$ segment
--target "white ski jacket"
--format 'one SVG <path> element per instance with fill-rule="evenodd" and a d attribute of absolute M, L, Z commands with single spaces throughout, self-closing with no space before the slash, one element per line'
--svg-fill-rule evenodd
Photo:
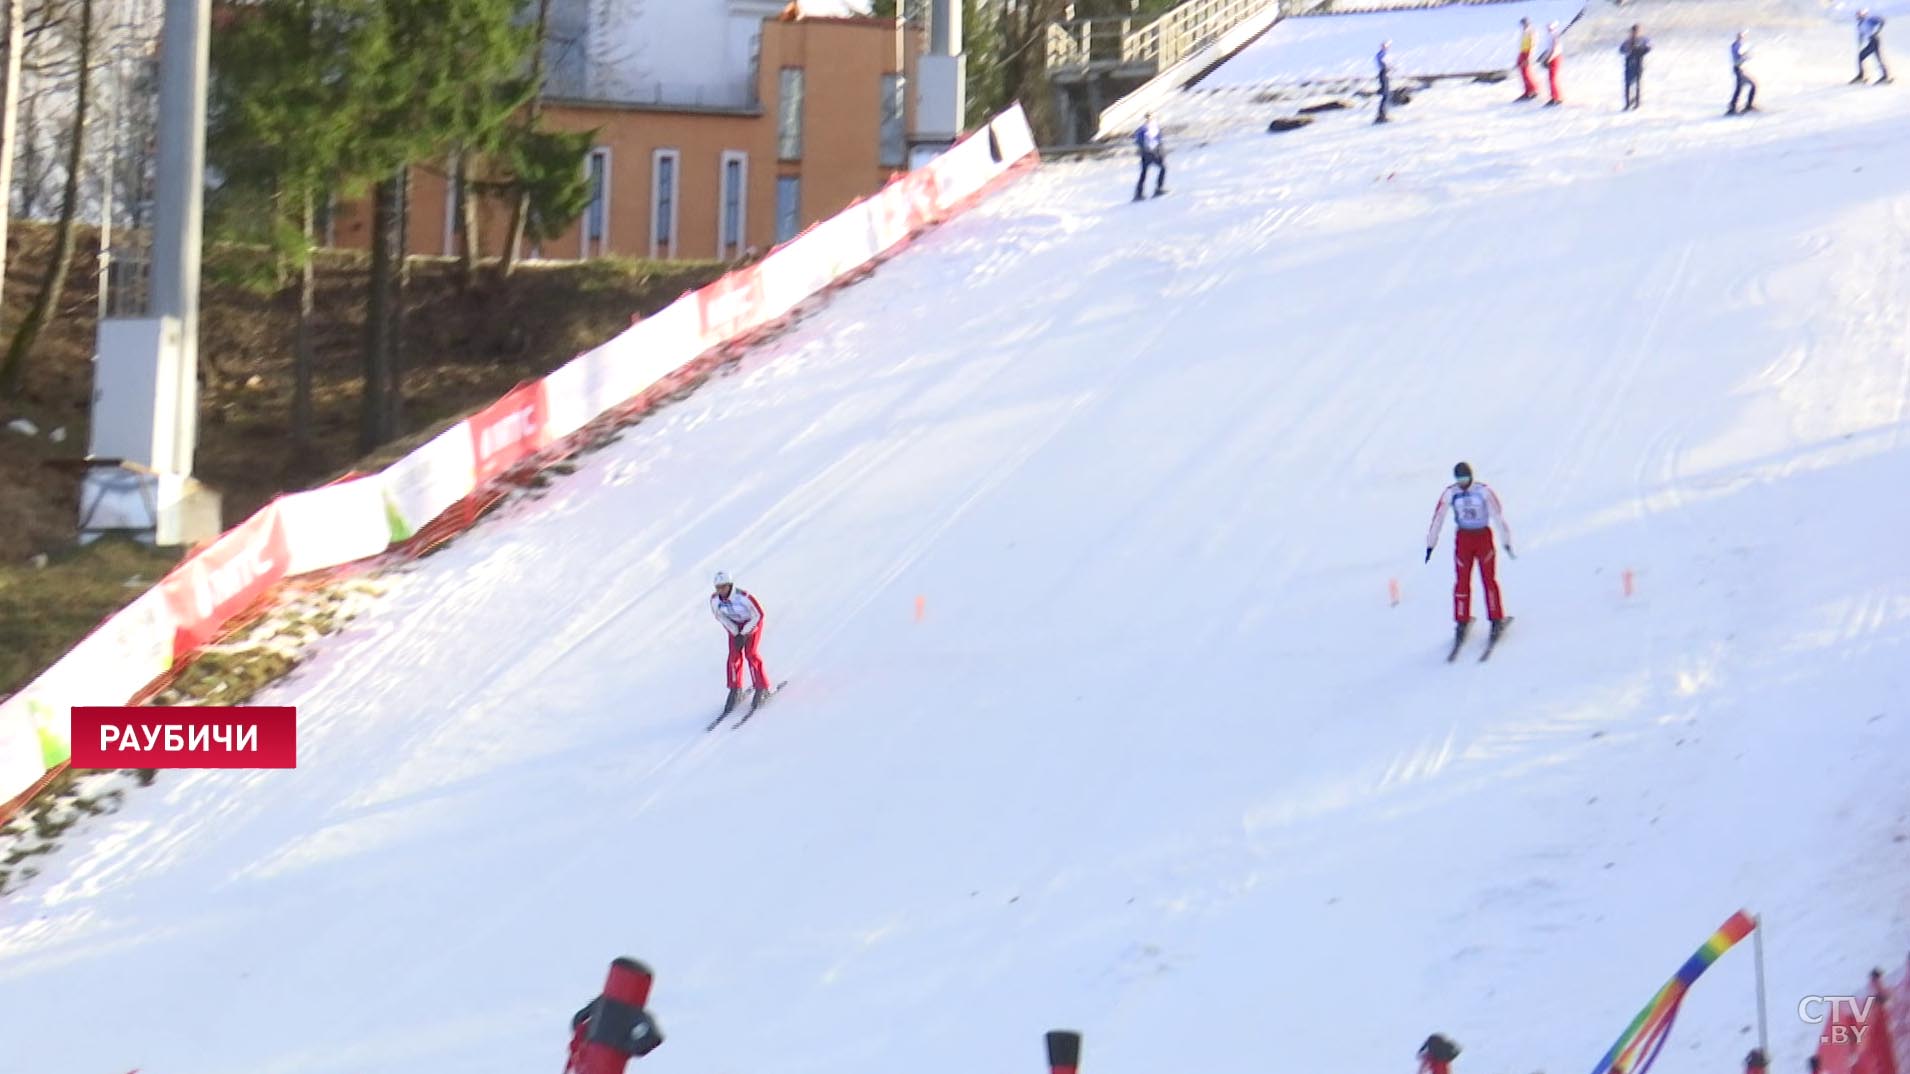
<path fill-rule="evenodd" d="M 1441 495 L 1434 513 L 1426 542 L 1427 549 L 1436 548 L 1447 510 L 1452 512 L 1456 527 L 1461 530 L 1480 530 L 1497 525 L 1497 535 L 1504 544 L 1509 545 L 1513 543 L 1509 525 L 1506 521 L 1501 504 L 1495 492 L 1485 483 L 1475 480 L 1467 488 L 1455 483 L 1448 485 Z"/>
<path fill-rule="evenodd" d="M 765 617 L 761 604 L 752 595 L 739 587 L 732 586 L 730 598 L 726 600 L 713 592 L 711 596 L 711 607 L 713 614 L 731 635 L 746 635 L 752 633 L 760 627 Z"/>

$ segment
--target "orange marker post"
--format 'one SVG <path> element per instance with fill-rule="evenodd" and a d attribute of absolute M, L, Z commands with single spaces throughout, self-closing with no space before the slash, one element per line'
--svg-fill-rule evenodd
<path fill-rule="evenodd" d="M 915 598 L 914 611 L 914 618 L 916 622 L 921 622 L 925 617 L 925 596 L 919 595 Z"/>

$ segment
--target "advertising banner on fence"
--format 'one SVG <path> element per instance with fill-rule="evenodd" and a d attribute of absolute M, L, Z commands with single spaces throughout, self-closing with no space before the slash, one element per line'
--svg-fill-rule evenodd
<path fill-rule="evenodd" d="M 175 620 L 174 654 L 183 654 L 212 640 L 227 621 L 246 609 L 286 576 L 289 563 L 287 543 L 277 505 L 272 503 L 181 565 L 159 583 Z"/>
<path fill-rule="evenodd" d="M 761 326 L 765 321 L 762 315 L 762 288 L 757 267 L 753 266 L 730 273 L 698 291 L 701 332 L 701 350 L 716 346 Z"/>
<path fill-rule="evenodd" d="M 287 576 L 293 576 L 378 555 L 385 550 L 392 536 L 384 512 L 384 475 L 371 475 L 285 496 L 276 501 L 288 550 Z"/>
<path fill-rule="evenodd" d="M 175 617 L 163 588 L 148 590 L 86 638 L 31 685 L 0 706 L 0 802 L 12 796 L 46 770 L 67 761 L 70 748 L 68 716 L 71 705 L 89 700 L 125 701 L 170 668 L 175 654 Z M 14 782 L 14 774 L 28 764 L 38 765 L 26 782 Z"/>
<path fill-rule="evenodd" d="M 459 422 L 381 473 L 386 516 L 392 543 L 407 540 L 425 525 L 468 495 L 475 488 L 474 440 L 465 422 Z"/>
<path fill-rule="evenodd" d="M 467 419 L 473 442 L 474 474 L 478 488 L 547 445 L 543 383 L 539 381 L 521 384 L 491 406 Z"/>
<path fill-rule="evenodd" d="M 668 373 L 701 351 L 701 316 L 699 299 L 691 292 L 570 364 L 583 367 L 572 374 L 566 366 L 566 376 L 553 387 L 569 392 L 582 390 L 588 394 L 582 405 L 588 407 L 592 418 L 622 406 Z M 573 399 L 557 405 L 560 410 L 579 404 Z"/>
<path fill-rule="evenodd" d="M 24 698 L 17 697 L 0 706 L 0 801 L 10 799 L 33 785 L 51 767 L 44 763 L 42 749 Z"/>

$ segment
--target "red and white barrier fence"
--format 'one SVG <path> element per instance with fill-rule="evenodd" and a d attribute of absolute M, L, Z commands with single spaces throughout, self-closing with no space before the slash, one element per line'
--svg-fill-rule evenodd
<path fill-rule="evenodd" d="M 1891 975 L 1875 970 L 1862 996 L 1829 998 L 1816 996 L 1815 1010 L 1799 1012 L 1821 1018 L 1816 1057 L 1820 1074 L 1900 1074 L 1910 1070 L 1910 964 Z"/>
<path fill-rule="evenodd" d="M 539 381 L 527 382 L 380 472 L 281 497 L 189 557 L 158 584 L 105 622 L 29 685 L 0 705 L 0 802 L 21 800 L 70 758 L 70 712 L 75 705 L 112 705 L 134 701 L 265 599 L 285 580 L 439 540 L 474 521 L 478 508 L 496 499 L 500 478 L 557 455 L 591 422 L 642 402 L 680 375 L 688 375 L 714 350 L 746 339 L 896 250 L 921 230 L 950 217 L 1037 156 L 1030 127 L 1017 104 L 934 159 L 770 252 L 764 259 L 685 296 Z"/>

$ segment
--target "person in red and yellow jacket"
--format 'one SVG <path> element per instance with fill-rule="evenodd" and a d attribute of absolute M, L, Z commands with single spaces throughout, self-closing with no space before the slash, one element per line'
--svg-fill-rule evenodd
<path fill-rule="evenodd" d="M 1520 18 L 1520 35 L 1517 65 L 1523 84 L 1523 94 L 1516 100 L 1523 101 L 1536 99 L 1538 95 L 1538 86 L 1533 74 L 1531 63 L 1535 44 L 1535 36 L 1529 18 Z"/>

